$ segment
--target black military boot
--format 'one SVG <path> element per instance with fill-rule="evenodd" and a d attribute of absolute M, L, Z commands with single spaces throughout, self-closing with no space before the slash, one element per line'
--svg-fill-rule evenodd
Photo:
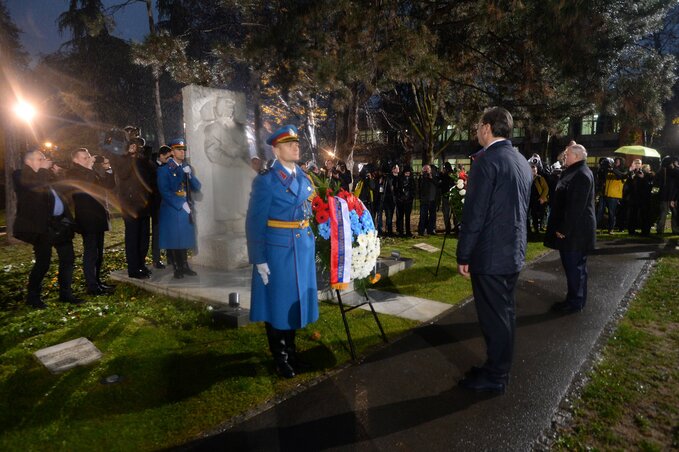
<path fill-rule="evenodd" d="M 196 272 L 189 268 L 188 264 L 187 251 L 188 250 L 178 250 L 177 254 L 181 254 L 181 266 L 183 274 L 189 276 L 196 276 L 197 274 Z"/>
<path fill-rule="evenodd" d="M 299 357 L 296 351 L 296 346 L 295 342 L 296 330 L 284 330 L 285 336 L 286 352 L 288 356 L 288 362 L 298 374 L 299 373 L 311 369 L 311 365 L 303 360 Z"/>
<path fill-rule="evenodd" d="M 180 279 L 184 277 L 182 269 L 182 264 L 181 257 L 177 255 L 181 254 L 179 250 L 167 250 L 168 255 L 172 255 L 172 262 L 174 269 L 174 279 Z"/>
<path fill-rule="evenodd" d="M 288 361 L 288 355 L 286 351 L 286 335 L 287 331 L 275 329 L 267 321 L 265 324 L 268 342 L 276 366 L 276 370 L 279 375 L 285 378 L 292 378 L 296 375 L 295 371 Z"/>

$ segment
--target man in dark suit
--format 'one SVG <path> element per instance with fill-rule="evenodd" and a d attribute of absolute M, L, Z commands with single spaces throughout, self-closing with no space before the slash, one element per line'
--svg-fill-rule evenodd
<path fill-rule="evenodd" d="M 566 300 L 553 305 L 552 309 L 559 312 L 568 313 L 579 312 L 584 308 L 587 296 L 587 254 L 595 248 L 596 234 L 596 218 L 594 197 L 595 189 L 594 176 L 586 164 L 587 151 L 582 145 L 572 144 L 567 147 L 565 153 L 566 168 L 562 173 L 553 195 L 552 209 L 548 223 L 545 241 L 546 246 L 559 250 L 562 263 L 566 274 L 568 290 Z"/>
<path fill-rule="evenodd" d="M 68 206 L 55 187 L 55 177 L 51 171 L 52 163 L 41 151 L 36 150 L 27 153 L 24 158 L 24 165 L 22 169 L 15 172 L 14 181 L 17 198 L 17 212 L 14 224 L 14 237 L 33 245 L 35 263 L 29 275 L 27 299 L 28 305 L 37 309 L 47 308 L 41 297 L 42 281 L 50 266 L 53 246 L 57 251 L 59 260 L 58 280 L 59 284 L 59 301 L 82 305 L 83 301 L 72 294 L 71 284 L 73 275 L 74 255 L 71 230 L 57 237 L 50 233 L 50 226 L 58 225 L 64 219 L 73 220 Z"/>
<path fill-rule="evenodd" d="M 527 215 L 532 179 L 530 167 L 526 159 L 514 148 L 509 140 L 513 127 L 513 118 L 506 109 L 495 107 L 485 111 L 477 127 L 477 137 L 484 150 L 474 162 L 470 171 L 457 251 L 458 272 L 464 277 L 471 277 L 474 299 L 480 324 L 487 346 L 487 358 L 482 367 L 474 367 L 460 382 L 461 386 L 472 390 L 504 393 L 509 380 L 509 373 L 512 361 L 515 330 L 515 287 L 524 262 L 527 237 Z"/>
<path fill-rule="evenodd" d="M 88 294 L 96 296 L 111 293 L 114 287 L 105 284 L 101 279 L 101 268 L 103 261 L 105 231 L 109 230 L 109 213 L 106 207 L 106 190 L 114 188 L 115 182 L 113 173 L 103 172 L 101 176 L 93 170 L 94 159 L 86 148 L 79 148 L 72 152 L 71 156 L 73 165 L 67 172 L 67 179 L 71 187 L 71 196 L 75 211 L 75 220 L 83 241 L 83 270 Z"/>
<path fill-rule="evenodd" d="M 151 272 L 145 264 L 145 259 L 148 252 L 150 240 L 150 219 L 153 208 L 153 194 L 157 191 L 154 168 L 148 158 L 144 158 L 141 154 L 141 150 L 145 144 L 142 138 L 137 137 L 128 143 L 126 156 L 109 155 L 116 175 L 117 197 L 121 208 L 125 226 L 125 247 L 128 275 L 132 278 L 143 279 L 148 278 Z"/>

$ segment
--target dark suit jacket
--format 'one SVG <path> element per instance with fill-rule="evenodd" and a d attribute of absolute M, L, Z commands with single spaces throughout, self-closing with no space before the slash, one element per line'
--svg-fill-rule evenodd
<path fill-rule="evenodd" d="M 594 202 L 595 186 L 593 174 L 584 161 L 579 161 L 564 170 L 552 196 L 551 210 L 544 244 L 548 247 L 565 251 L 576 251 L 587 252 L 595 249 L 596 231 L 595 200 Z M 560 239 L 555 236 L 557 231 L 564 235 L 565 239 Z"/>
<path fill-rule="evenodd" d="M 107 231 L 109 228 L 109 213 L 106 207 L 106 189 L 112 189 L 115 185 L 113 174 L 107 174 L 102 178 L 94 171 L 77 164 L 75 164 L 67 171 L 67 182 L 70 187 L 70 194 L 73 202 L 75 214 L 75 220 L 78 227 L 78 231 L 82 233 L 90 233 Z"/>
<path fill-rule="evenodd" d="M 140 216 L 149 216 L 153 209 L 154 202 L 154 197 L 157 192 L 157 186 L 153 164 L 147 159 L 141 156 L 119 155 L 110 154 L 109 158 L 113 167 L 116 178 L 117 195 L 123 215 L 128 218 L 136 218 Z"/>
<path fill-rule="evenodd" d="M 25 164 L 21 170 L 16 170 L 13 175 L 14 186 L 17 196 L 17 211 L 13 227 L 14 238 L 33 244 L 36 240 L 38 235 L 47 233 L 48 223 L 51 219 L 55 203 L 55 199 L 50 188 L 53 188 L 64 204 L 64 214 L 67 218 L 72 219 L 67 202 L 64 197 L 59 194 L 55 185 L 55 177 L 48 169 L 40 169 L 37 173 Z"/>
<path fill-rule="evenodd" d="M 513 148 L 509 139 L 493 143 L 474 161 L 469 174 L 467 192 L 464 203 L 462 221 L 457 249 L 457 262 L 462 265 L 468 264 L 470 272 L 481 274 L 509 275 L 520 271 L 524 263 L 527 238 L 527 213 L 532 181 L 532 174 L 526 158 Z"/>

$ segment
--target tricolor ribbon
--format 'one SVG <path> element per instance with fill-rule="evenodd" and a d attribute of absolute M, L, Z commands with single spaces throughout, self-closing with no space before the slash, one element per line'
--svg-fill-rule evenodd
<path fill-rule="evenodd" d="M 352 236 L 348 205 L 344 200 L 338 197 L 328 196 L 328 202 L 330 214 L 330 239 L 331 243 L 330 262 L 330 284 L 332 289 L 347 289 L 351 279 L 352 245 Z"/>

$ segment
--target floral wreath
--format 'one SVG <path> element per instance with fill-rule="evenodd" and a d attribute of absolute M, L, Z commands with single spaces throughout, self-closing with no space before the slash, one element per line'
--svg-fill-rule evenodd
<path fill-rule="evenodd" d="M 317 240 L 317 259 L 321 265 L 330 275 L 330 284 L 333 289 L 346 289 L 352 280 L 359 285 L 365 285 L 366 281 L 375 284 L 381 277 L 376 272 L 376 263 L 380 253 L 380 243 L 371 214 L 362 201 L 349 192 L 341 190 L 334 196 L 331 188 L 321 179 L 314 177 L 317 188 L 317 194 L 312 201 L 312 226 L 316 232 Z"/>

